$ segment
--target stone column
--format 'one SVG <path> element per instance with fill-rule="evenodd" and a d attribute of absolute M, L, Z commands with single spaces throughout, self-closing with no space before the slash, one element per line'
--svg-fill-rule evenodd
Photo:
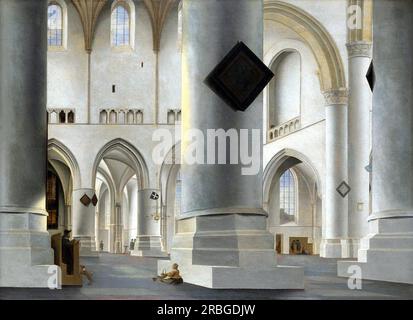
<path fill-rule="evenodd" d="M 49 268 L 54 262 L 49 235 L 47 231 L 46 193 L 47 135 L 46 105 L 47 31 L 47 1 L 7 0 L 0 0 L 0 202 L 0 287 L 48 287 Z"/>
<path fill-rule="evenodd" d="M 170 261 L 158 261 L 158 271 L 171 268 L 171 263 L 178 262 L 185 282 L 212 288 L 303 288 L 303 268 L 277 268 L 273 237 L 266 229 L 267 216 L 262 207 L 262 145 L 261 140 L 263 100 L 261 94 L 245 112 L 235 112 L 203 83 L 208 75 L 238 41 L 242 41 L 257 55 L 262 59 L 263 51 L 263 0 L 231 0 L 223 1 L 183 0 L 182 91 L 183 114 L 182 133 L 182 157 L 189 155 L 191 129 L 198 129 L 206 139 L 208 129 L 234 129 L 239 135 L 240 129 L 247 129 L 249 141 L 254 132 L 259 140 L 253 147 L 258 153 L 253 154 L 253 159 L 258 166 L 258 172 L 251 175 L 242 174 L 243 164 L 230 164 L 230 159 L 226 159 L 226 164 L 191 164 L 182 160 L 182 213 L 177 224 L 177 234 L 174 238 Z M 205 141 L 203 151 L 207 160 L 207 142 Z M 250 141 L 249 146 L 249 156 L 252 152 Z M 229 155 L 229 147 L 228 142 L 226 146 Z"/>
<path fill-rule="evenodd" d="M 369 196 L 369 173 L 365 168 L 369 163 L 370 159 L 370 113 L 372 102 L 372 93 L 366 77 L 371 61 L 372 47 L 371 43 L 361 42 L 352 42 L 347 45 L 349 57 L 349 95 L 348 118 L 348 182 L 351 188 L 348 198 L 349 231 L 350 245 L 350 257 L 357 257 L 360 239 L 368 234 Z"/>
<path fill-rule="evenodd" d="M 88 257 L 97 257 L 98 253 L 96 250 L 95 227 L 95 208 L 91 202 L 87 205 L 84 204 L 79 200 L 86 195 L 91 199 L 92 199 L 95 193 L 95 190 L 90 188 L 82 188 L 73 191 L 73 198 L 72 226 L 73 226 L 72 233 L 72 237 L 80 241 L 80 255 Z"/>
<path fill-rule="evenodd" d="M 151 197 L 152 191 L 160 195 L 160 190 L 150 189 L 138 190 L 138 229 L 135 246 L 134 250 L 130 254 L 134 256 L 157 257 L 164 257 L 168 254 L 162 251 L 161 238 L 161 224 L 160 199 L 156 200 L 152 200 Z"/>
<path fill-rule="evenodd" d="M 336 89 L 324 93 L 326 101 L 326 167 L 325 208 L 326 212 L 325 217 L 325 228 L 320 250 L 320 256 L 327 258 L 340 258 L 349 257 L 348 224 L 348 196 L 345 195 L 346 187 L 342 183 L 344 182 L 348 184 L 347 173 L 347 106 L 348 94 L 346 89 Z M 343 197 L 336 189 L 342 184 L 341 189 L 345 196 Z"/>
<path fill-rule="evenodd" d="M 122 243 L 123 243 L 122 238 L 122 232 L 123 228 L 122 219 L 122 207 L 121 203 L 116 203 L 115 205 L 114 220 L 114 243 L 115 253 L 119 254 L 123 254 L 123 250 Z"/>
<path fill-rule="evenodd" d="M 64 210 L 65 214 L 65 221 L 64 223 L 65 229 L 70 230 L 72 229 L 72 208 L 71 204 L 65 204 Z"/>
<path fill-rule="evenodd" d="M 373 213 L 369 218 L 370 234 L 361 240 L 357 262 L 338 262 L 338 275 L 343 276 L 348 276 L 348 267 L 355 264 L 361 267 L 362 278 L 376 280 L 397 282 L 413 284 L 413 126 L 413 101 L 412 97 L 413 79 L 413 62 L 412 58 L 413 46 L 413 2 L 401 0 L 381 0 L 373 2 L 374 10 L 374 37 L 373 60 L 377 80 L 373 95 L 373 176 L 372 187 Z"/>

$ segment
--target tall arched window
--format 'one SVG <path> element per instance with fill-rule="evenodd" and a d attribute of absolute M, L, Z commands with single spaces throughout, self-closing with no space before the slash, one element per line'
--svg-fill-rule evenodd
<path fill-rule="evenodd" d="M 285 171 L 282 175 L 280 179 L 280 224 L 283 224 L 296 221 L 297 199 L 296 181 L 293 173 L 290 169 Z"/>
<path fill-rule="evenodd" d="M 63 10 L 61 6 L 56 2 L 50 2 L 48 9 L 48 47 L 63 47 Z"/>
<path fill-rule="evenodd" d="M 112 41 L 112 46 L 116 47 L 129 46 L 131 42 L 130 41 L 131 26 L 130 19 L 130 11 L 128 4 L 123 1 L 119 1 L 116 5 L 112 11 L 111 23 Z"/>

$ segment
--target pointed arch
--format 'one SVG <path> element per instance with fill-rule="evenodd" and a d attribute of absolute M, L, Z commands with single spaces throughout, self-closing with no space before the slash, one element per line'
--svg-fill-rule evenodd
<path fill-rule="evenodd" d="M 70 170 L 72 176 L 73 184 L 73 189 L 80 188 L 81 184 L 81 178 L 80 171 L 77 160 L 71 151 L 62 143 L 56 139 L 53 138 L 48 141 L 48 159 L 57 160 L 62 162 L 66 164 Z"/>
<path fill-rule="evenodd" d="M 149 187 L 149 173 L 148 168 L 146 162 L 144 158 L 141 154 L 132 144 L 121 138 L 119 138 L 111 141 L 102 147 L 98 153 L 95 159 L 92 170 L 92 187 L 94 188 L 95 181 L 97 169 L 105 154 L 109 153 L 110 151 L 117 150 L 121 152 L 130 160 L 132 167 L 136 173 L 138 180 L 138 185 L 139 189 L 144 189 Z"/>
<path fill-rule="evenodd" d="M 288 158 L 293 158 L 297 160 L 296 164 L 302 163 L 309 167 L 315 179 L 317 187 L 317 192 L 319 197 L 321 197 L 321 192 L 322 188 L 320 176 L 311 161 L 306 156 L 295 150 L 286 148 L 277 153 L 271 160 L 267 165 L 264 171 L 263 176 L 263 195 L 264 203 L 268 202 L 270 195 L 270 191 L 272 184 L 273 179 L 278 171 Z"/>
<path fill-rule="evenodd" d="M 280 23 L 296 32 L 311 49 L 317 62 L 320 73 L 320 82 L 322 92 L 346 88 L 345 72 L 342 60 L 339 51 L 333 38 L 319 21 L 305 11 L 291 4 L 285 2 L 272 0 L 264 2 L 264 19 Z"/>
<path fill-rule="evenodd" d="M 173 146 L 165 156 L 164 160 L 161 166 L 159 177 L 159 184 L 161 192 L 161 196 L 163 205 L 167 204 L 166 203 L 167 197 L 167 187 L 171 178 L 174 179 L 173 177 L 179 169 L 180 167 L 181 142 L 180 141 Z"/>

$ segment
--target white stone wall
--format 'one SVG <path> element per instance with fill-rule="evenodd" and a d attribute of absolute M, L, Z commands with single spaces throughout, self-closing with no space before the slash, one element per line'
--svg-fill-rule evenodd
<path fill-rule="evenodd" d="M 308 0 L 282 0 L 296 6 L 310 14 L 319 21 L 332 37 L 338 49 L 343 61 L 344 68 L 347 73 L 348 61 L 348 56 L 346 47 L 347 39 L 347 16 L 348 0 L 324 0 L 320 1 Z M 348 79 L 347 75 L 345 79 Z"/>
<path fill-rule="evenodd" d="M 105 6 L 101 13 L 97 23 L 91 56 L 91 123 L 99 124 L 99 110 L 113 108 L 142 109 L 144 114 L 144 123 L 154 123 L 154 117 L 156 77 L 155 76 L 156 54 L 153 50 L 152 32 L 150 18 L 142 0 L 135 0 L 136 17 L 135 22 L 135 48 L 121 50 L 112 48 L 110 40 L 110 22 L 111 10 L 110 6 Z M 75 109 L 75 123 L 87 123 L 88 61 L 88 55 L 84 48 L 83 30 L 80 21 L 79 15 L 71 2 L 66 0 L 68 11 L 68 41 L 66 50 L 48 52 L 48 108 L 68 108 Z M 180 109 L 180 54 L 177 41 L 178 23 L 178 9 L 176 4 L 171 10 L 166 21 L 161 40 L 161 48 L 159 54 L 159 123 L 167 123 L 167 110 L 172 109 Z M 112 92 L 112 85 L 116 85 L 116 93 Z"/>
<path fill-rule="evenodd" d="M 75 110 L 75 122 L 82 123 L 86 122 L 87 112 L 87 54 L 84 48 L 84 41 L 83 30 L 79 15 L 72 3 L 66 0 L 67 5 L 68 25 L 68 34 L 67 49 L 60 51 L 48 51 L 48 59 L 47 104 L 47 108 L 69 108 Z"/>
<path fill-rule="evenodd" d="M 181 52 L 178 46 L 178 4 L 172 8 L 165 25 L 161 40 L 159 56 L 159 111 L 160 109 L 159 120 L 160 123 L 167 123 L 167 112 L 171 109 L 181 109 Z"/>

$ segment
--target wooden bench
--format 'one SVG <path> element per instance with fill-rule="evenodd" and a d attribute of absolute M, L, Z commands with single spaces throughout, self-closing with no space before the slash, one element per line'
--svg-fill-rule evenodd
<path fill-rule="evenodd" d="M 62 252 L 62 234 L 58 233 L 51 237 L 51 245 L 54 251 L 54 265 L 60 266 L 61 270 L 62 280 L 62 286 L 83 286 L 82 280 L 82 276 L 80 272 L 80 264 L 79 257 L 80 243 L 76 240 L 72 240 L 73 268 L 72 267 L 73 273 L 71 274 L 67 274 L 67 264 L 63 263 Z"/>

